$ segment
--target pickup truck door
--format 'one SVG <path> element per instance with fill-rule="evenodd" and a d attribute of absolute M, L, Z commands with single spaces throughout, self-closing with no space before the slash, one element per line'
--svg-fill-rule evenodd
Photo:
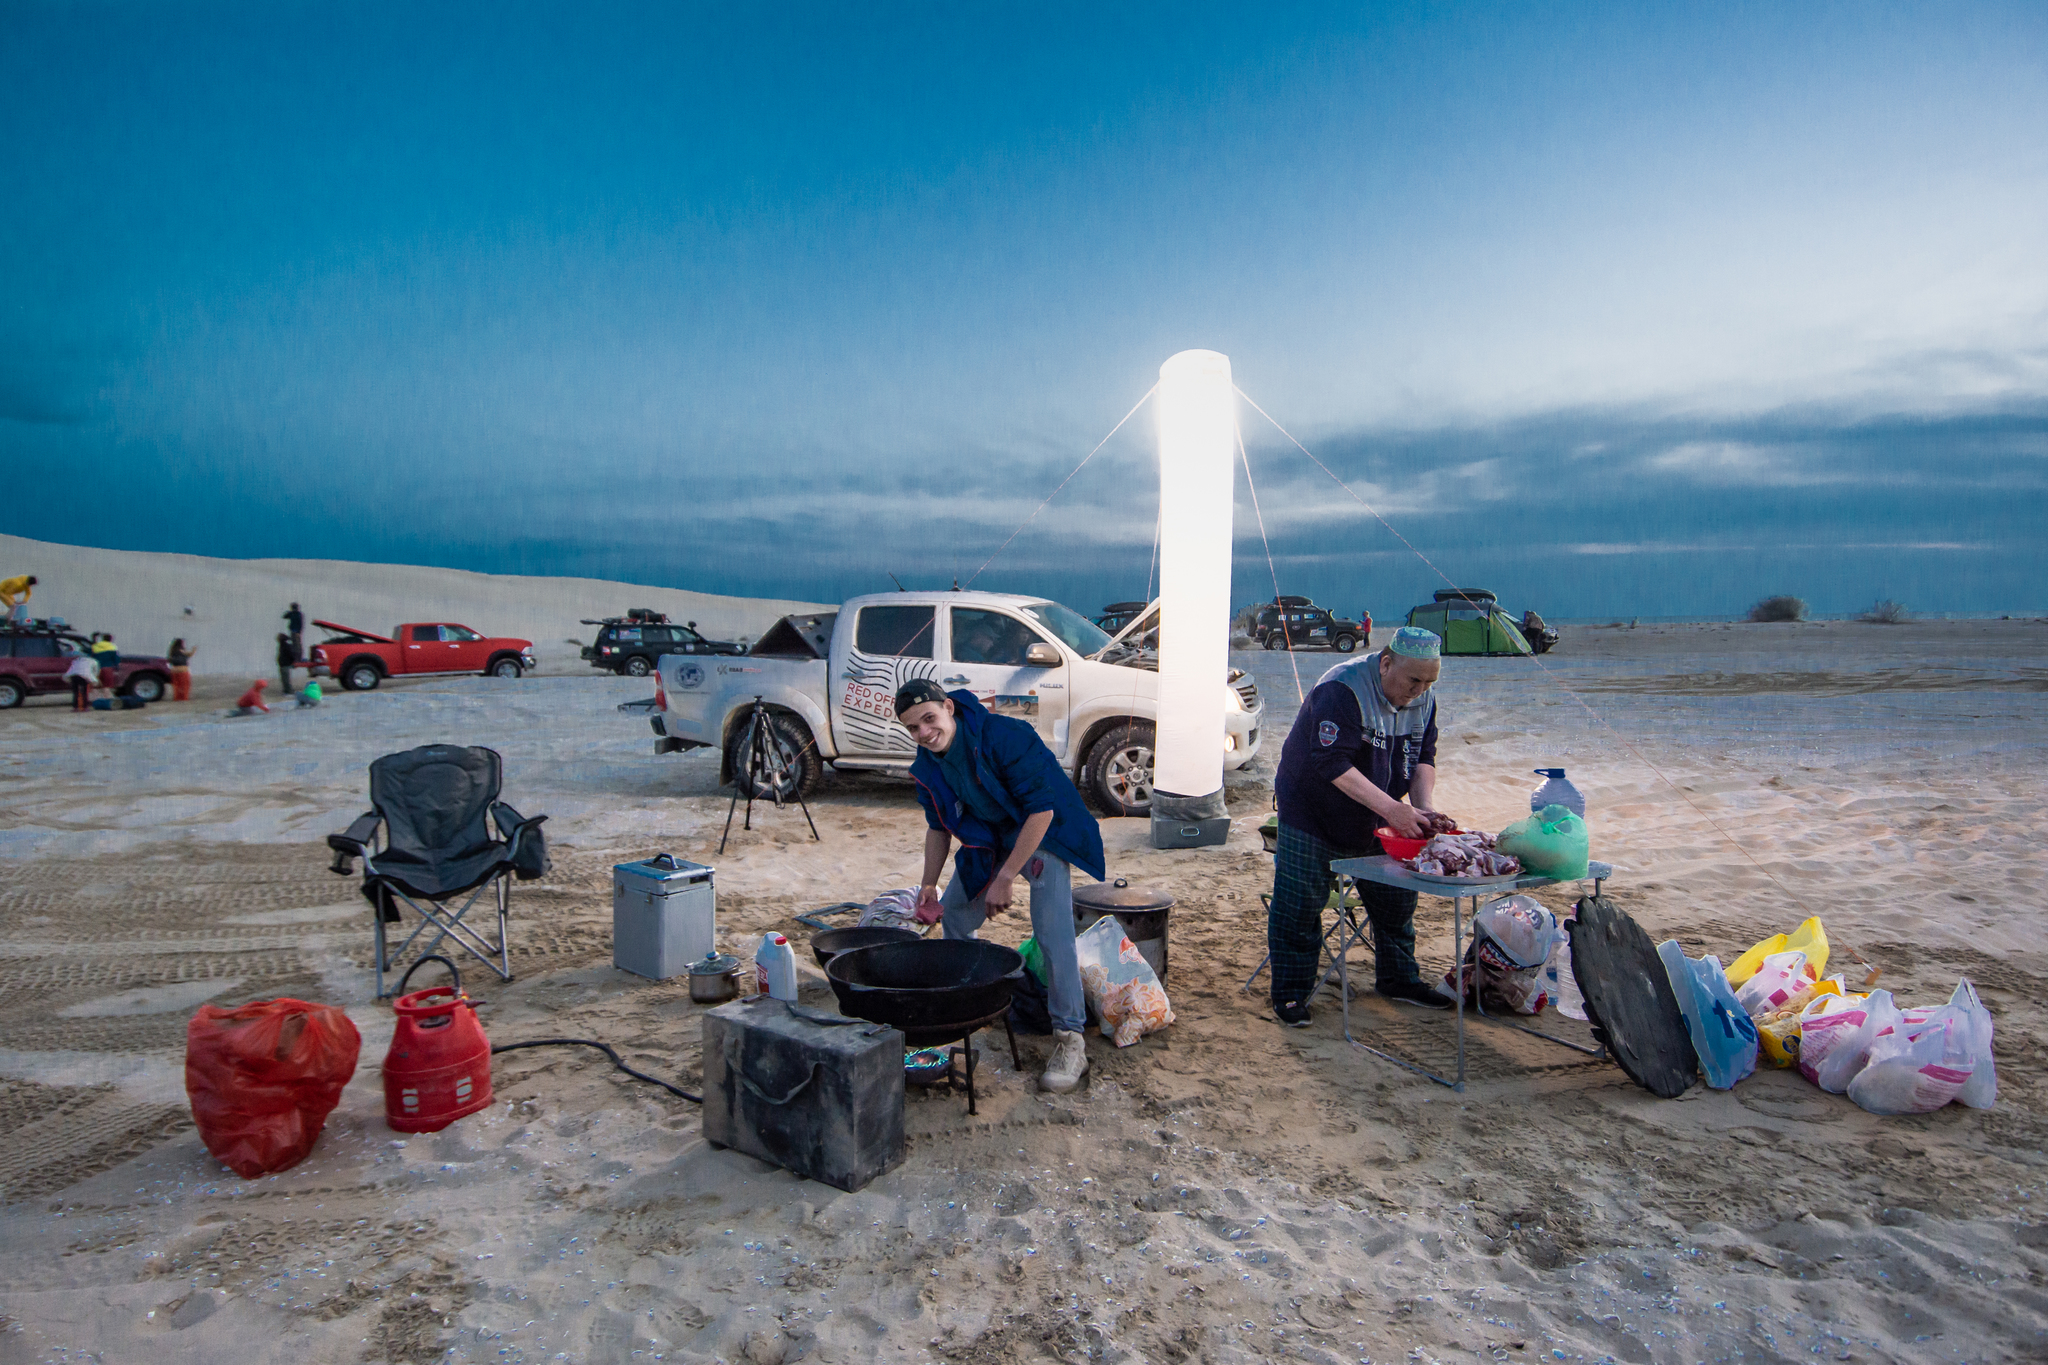
<path fill-rule="evenodd" d="M 441 627 L 448 658 L 443 667 L 456 670 L 482 672 L 487 665 L 490 647 L 487 641 L 476 632 L 464 626 L 446 623 Z"/>
<path fill-rule="evenodd" d="M 946 658 L 940 681 L 949 691 L 963 687 L 973 692 L 992 713 L 1018 717 L 1031 723 L 1054 754 L 1063 753 L 1069 704 L 1069 673 L 1064 654 L 1031 625 L 1005 611 L 988 607 L 949 607 Z M 1028 647 L 1042 643 L 1052 648 L 1062 662 L 1056 667 L 1029 666 L 1024 660 Z"/>
<path fill-rule="evenodd" d="M 894 716 L 894 694 L 904 683 L 914 678 L 936 678 L 940 670 L 934 658 L 936 607 L 928 603 L 864 605 L 850 623 L 842 614 L 837 629 L 850 632 L 848 648 L 833 662 L 838 674 L 831 680 L 830 706 L 835 739 L 840 756 L 909 762 L 915 753 L 916 745 Z"/>
<path fill-rule="evenodd" d="M 440 625 L 413 625 L 405 628 L 398 659 L 399 668 L 406 673 L 425 673 L 439 671 L 443 668 L 446 649 L 441 637 Z"/>

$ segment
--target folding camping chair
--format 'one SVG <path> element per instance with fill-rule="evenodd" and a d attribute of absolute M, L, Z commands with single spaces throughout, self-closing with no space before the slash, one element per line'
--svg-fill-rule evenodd
<path fill-rule="evenodd" d="M 413 960 L 432 954 L 448 938 L 507 981 L 511 980 L 507 926 L 511 877 L 533 881 L 551 866 L 540 827 L 548 816 L 527 818 L 499 799 L 503 765 L 497 752 L 483 747 L 429 745 L 377 759 L 369 768 L 372 809 L 326 842 L 335 854 L 331 871 L 350 876 L 355 858 L 363 858 L 362 894 L 373 906 L 377 999 L 386 996 L 385 979 L 430 927 L 437 931 Z M 495 943 L 463 918 L 488 891 L 495 899 L 498 927 Z M 388 950 L 387 925 L 401 923 L 400 903 L 416 912 L 421 921 L 394 953 Z M 450 905 L 467 892 L 458 909 Z"/>
<path fill-rule="evenodd" d="M 1339 958 L 1352 946 L 1363 944 L 1370 952 L 1373 942 L 1368 928 L 1359 918 L 1363 904 L 1354 891 L 1350 891 L 1341 883 L 1331 894 L 1325 908 L 1337 910 L 1336 918 L 1324 929 L 1320 960 L 1322 971 L 1304 1003 L 1312 1002 L 1323 988 L 1345 976 Z M 1241 991 L 1249 991 L 1260 975 L 1269 969 L 1271 957 L 1270 950 L 1241 987 Z M 1262 892 L 1260 902 L 1270 911 L 1271 894 Z M 1349 990 L 1347 978 L 1342 989 Z"/>

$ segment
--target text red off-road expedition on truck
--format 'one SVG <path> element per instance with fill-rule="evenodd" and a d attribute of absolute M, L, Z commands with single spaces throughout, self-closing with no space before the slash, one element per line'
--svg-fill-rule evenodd
<path fill-rule="evenodd" d="M 307 664 L 315 676 L 334 676 L 345 690 L 373 690 L 387 677 L 456 673 L 471 673 L 515 679 L 536 666 L 530 640 L 484 637 L 468 627 L 452 623 L 409 623 L 396 628 L 395 639 L 333 622 L 317 620 L 311 623 L 331 633 L 308 651 Z"/>

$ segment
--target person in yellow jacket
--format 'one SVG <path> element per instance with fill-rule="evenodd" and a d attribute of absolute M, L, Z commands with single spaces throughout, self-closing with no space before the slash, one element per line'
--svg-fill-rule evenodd
<path fill-rule="evenodd" d="M 4 609 L 6 616 L 16 623 L 25 623 L 28 618 L 28 604 L 34 586 L 40 581 L 33 575 L 20 575 L 0 580 L 0 609 Z"/>

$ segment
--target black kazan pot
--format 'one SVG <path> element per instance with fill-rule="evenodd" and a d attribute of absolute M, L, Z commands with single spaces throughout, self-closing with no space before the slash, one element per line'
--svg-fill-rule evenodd
<path fill-rule="evenodd" d="M 825 969 L 843 1014 L 902 1029 L 909 1047 L 933 1046 L 960 1040 L 973 1030 L 1002 1020 L 1024 968 L 1021 954 L 1007 946 L 976 940 L 913 940 L 850 949 L 834 956 Z"/>
<path fill-rule="evenodd" d="M 1109 882 L 1074 887 L 1073 894 L 1077 937 L 1105 915 L 1115 916 L 1125 934 L 1165 985 L 1168 963 L 1168 920 L 1175 898 L 1158 889 L 1132 885 L 1120 876 Z"/>

